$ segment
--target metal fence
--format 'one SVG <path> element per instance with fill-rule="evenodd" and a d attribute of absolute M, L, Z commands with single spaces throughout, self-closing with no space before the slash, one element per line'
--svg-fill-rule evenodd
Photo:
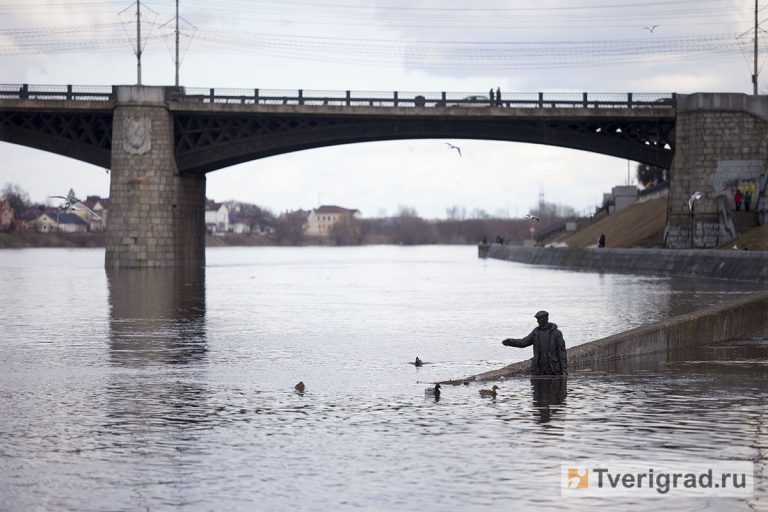
<path fill-rule="evenodd" d="M 0 99 L 58 100 L 93 101 L 110 101 L 114 100 L 114 88 L 111 86 L 84 86 L 62 85 L 41 85 L 19 84 L 0 84 Z"/>
<path fill-rule="evenodd" d="M 334 106 L 383 107 L 467 107 L 528 108 L 644 108 L 652 107 L 673 108 L 676 104 L 676 95 L 671 93 L 504 93 L 491 99 L 489 93 L 453 92 L 421 92 L 331 91 L 302 90 L 183 88 L 172 93 L 169 99 L 177 101 L 230 104 Z"/>
<path fill-rule="evenodd" d="M 253 89 L 231 89 L 166 87 L 166 97 L 167 101 L 224 104 L 283 105 L 375 107 L 407 107 L 524 108 L 536 109 L 547 108 L 573 109 L 578 108 L 675 108 L 677 96 L 673 93 L 512 93 L 497 94 L 464 92 L 409 92 L 293 90 Z M 0 84 L 0 99 L 60 100 L 81 101 L 115 101 L 115 88 L 111 86 L 35 85 L 25 84 Z"/>

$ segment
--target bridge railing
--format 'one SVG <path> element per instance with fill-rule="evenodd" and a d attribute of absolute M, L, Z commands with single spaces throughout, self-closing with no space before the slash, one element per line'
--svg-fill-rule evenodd
<path fill-rule="evenodd" d="M 0 99 L 58 100 L 108 101 L 114 100 L 114 90 L 112 86 L 84 86 L 62 85 L 42 85 L 20 84 L 0 84 Z"/>
<path fill-rule="evenodd" d="M 532 108 L 675 108 L 677 95 L 669 93 L 502 93 L 500 98 L 491 99 L 489 93 L 408 92 L 340 91 L 300 90 L 184 88 L 168 97 L 172 101 L 180 101 L 225 104 L 285 105 L 393 107 L 477 107 Z"/>
<path fill-rule="evenodd" d="M 166 97 L 171 101 L 229 104 L 284 105 L 382 107 L 471 107 L 526 108 L 538 109 L 545 108 L 675 108 L 677 96 L 673 93 L 543 93 L 503 93 L 498 97 L 485 93 L 458 92 L 346 91 L 249 89 L 227 89 L 166 87 Z M 0 84 L 0 99 L 111 101 L 115 100 L 115 88 L 111 86 L 37 85 L 23 84 Z"/>

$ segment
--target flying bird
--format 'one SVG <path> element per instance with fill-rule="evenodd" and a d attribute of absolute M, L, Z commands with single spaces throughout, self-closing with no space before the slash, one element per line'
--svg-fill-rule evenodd
<path fill-rule="evenodd" d="M 651 27 L 645 26 L 646 27 L 642 27 L 647 30 L 651 33 L 653 33 L 655 29 L 656 28 L 660 26 L 660 25 L 656 24 L 658 25 L 652 25 Z"/>
<path fill-rule="evenodd" d="M 451 149 L 455 149 L 458 153 L 461 158 L 462 155 L 460 147 L 454 145 L 446 142 L 445 144 Z"/>
<path fill-rule="evenodd" d="M 688 201 L 689 211 L 693 211 L 693 207 L 694 203 L 700 199 L 702 195 L 701 192 L 698 191 L 691 195 L 691 196 Z"/>
<path fill-rule="evenodd" d="M 530 214 L 526 214 L 525 217 L 532 220 L 536 220 L 536 221 L 540 222 L 540 219 L 536 216 Z"/>
<path fill-rule="evenodd" d="M 87 206 L 80 201 L 74 194 L 71 193 L 66 196 L 48 196 L 51 198 L 63 199 L 65 202 L 61 206 L 62 209 L 75 211 L 78 210 L 87 210 L 93 217 L 97 219 L 102 219 L 97 213 Z"/>

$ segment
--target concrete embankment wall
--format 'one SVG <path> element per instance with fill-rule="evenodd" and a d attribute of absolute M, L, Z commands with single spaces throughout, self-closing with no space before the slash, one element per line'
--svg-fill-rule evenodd
<path fill-rule="evenodd" d="M 650 249 L 641 248 L 619 249 L 541 248 L 492 244 L 479 247 L 479 256 L 530 264 L 542 265 L 577 270 L 588 270 L 606 272 L 648 274 L 674 276 L 694 276 L 740 280 L 762 283 L 768 283 L 768 253 L 763 251 L 691 250 Z"/>
<path fill-rule="evenodd" d="M 594 368 L 607 369 L 639 367 L 641 361 L 663 362 L 674 358 L 675 351 L 741 338 L 768 330 L 768 291 L 749 295 L 741 299 L 661 321 L 567 349 L 570 373 Z M 504 368 L 484 373 L 476 376 L 447 382 L 453 384 L 466 380 L 485 381 L 530 373 L 530 359 L 512 364 Z M 622 365 L 610 364 L 623 361 Z"/>

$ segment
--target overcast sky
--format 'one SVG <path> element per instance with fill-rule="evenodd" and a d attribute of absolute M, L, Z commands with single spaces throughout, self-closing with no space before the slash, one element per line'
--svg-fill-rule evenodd
<path fill-rule="evenodd" d="M 753 2 L 745 0 L 534 0 L 391 0 L 181 0 L 181 85 L 192 87 L 329 90 L 487 93 L 491 86 L 506 92 L 751 92 Z M 444 144 L 447 140 L 409 140 L 336 146 L 276 156 L 208 173 L 207 196 L 217 201 L 234 199 L 265 206 L 274 212 L 330 204 L 359 209 L 367 217 L 395 213 L 401 205 L 416 209 L 422 217 L 441 218 L 453 204 L 501 215 L 521 216 L 537 203 L 540 192 L 549 201 L 566 204 L 580 211 L 601 201 L 602 193 L 634 177 L 635 162 L 573 150 L 517 143 L 449 139 L 462 148 L 462 158 Z M 107 85 L 136 83 L 135 6 L 128 1 L 90 0 L 0 0 L 0 51 L 2 83 Z M 36 203 L 74 188 L 78 196 L 109 194 L 109 174 L 99 167 L 0 141 L 0 185 L 10 182 L 20 185 Z M 142 1 L 143 84 L 170 85 L 174 84 L 173 35 L 175 0 Z"/>

